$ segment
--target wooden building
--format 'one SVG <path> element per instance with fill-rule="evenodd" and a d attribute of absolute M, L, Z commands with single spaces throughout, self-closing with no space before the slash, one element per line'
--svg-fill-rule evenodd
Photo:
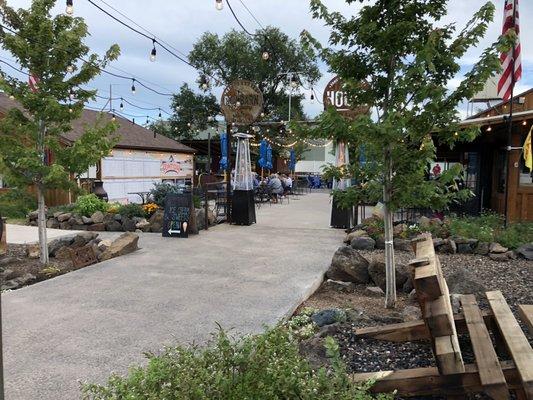
<path fill-rule="evenodd" d="M 140 196 L 132 193 L 137 192 L 149 191 L 154 183 L 161 182 L 178 183 L 192 180 L 194 175 L 194 156 L 195 150 L 172 139 L 155 133 L 120 116 L 116 116 L 116 121 L 119 125 L 114 134 L 119 135 L 119 140 L 113 149 L 110 155 L 101 159 L 99 163 L 80 177 L 80 182 L 89 184 L 95 180 L 101 180 L 110 200 L 124 203 L 141 201 Z M 80 118 L 72 122 L 72 130 L 62 137 L 63 141 L 66 147 L 82 136 L 86 126 L 94 126 L 98 118 L 112 119 L 112 115 L 85 109 Z M 46 195 L 47 205 L 51 206 L 68 203 L 75 200 L 71 193 L 60 190 L 50 190 Z M 0 116 L 6 113 L 10 108 L 17 107 L 17 103 L 4 94 L 0 94 Z M 52 164 L 54 159 L 52 153 L 48 158 Z"/>
<path fill-rule="evenodd" d="M 475 125 L 480 127 L 480 134 L 472 143 L 461 143 L 450 149 L 444 146 L 439 146 L 437 150 L 437 161 L 430 169 L 443 170 L 455 163 L 461 163 L 465 169 L 466 177 L 464 184 L 473 191 L 475 197 L 467 203 L 459 207 L 455 210 L 475 215 L 483 210 L 492 210 L 503 215 L 507 212 L 510 221 L 533 221 L 533 176 L 526 168 L 522 153 L 522 147 L 533 123 L 533 88 L 514 97 L 513 112 L 513 128 L 511 136 L 511 150 L 508 151 L 508 130 L 509 102 L 502 102 L 468 118 L 461 122 L 461 126 L 468 126 Z M 505 197 L 507 184 L 509 185 L 507 203 Z"/>

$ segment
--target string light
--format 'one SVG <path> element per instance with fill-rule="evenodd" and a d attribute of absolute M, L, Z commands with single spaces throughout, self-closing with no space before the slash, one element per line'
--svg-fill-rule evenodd
<path fill-rule="evenodd" d="M 123 98 L 121 97 L 120 101 L 121 99 L 120 105 L 119 107 L 121 111 L 124 109 Z"/>
<path fill-rule="evenodd" d="M 525 120 L 523 120 L 522 125 L 525 126 L 527 125 L 527 121 Z"/>
<path fill-rule="evenodd" d="M 73 0 L 66 0 L 66 14 L 71 15 L 73 15 L 74 10 L 73 9 Z"/>
<path fill-rule="evenodd" d="M 161 109 L 159 109 L 159 112 L 158 117 L 161 118 L 162 116 Z"/>
<path fill-rule="evenodd" d="M 204 75 L 202 75 L 200 79 L 201 86 L 203 90 L 207 90 L 209 86 L 209 82 L 206 76 Z"/>
<path fill-rule="evenodd" d="M 292 88 L 296 88 L 298 85 L 298 80 L 296 74 L 292 74 L 290 80 L 290 84 Z"/>
<path fill-rule="evenodd" d="M 147 116 L 146 119 L 146 125 L 150 124 L 149 123 L 149 116 Z"/>
<path fill-rule="evenodd" d="M 486 130 L 487 132 L 491 132 L 492 131 L 492 127 L 489 125 Z"/>
<path fill-rule="evenodd" d="M 68 73 L 72 73 L 74 70 L 74 66 L 71 64 L 70 63 L 67 67 L 67 69 L 66 69 Z"/>
<path fill-rule="evenodd" d="M 74 99 L 75 95 L 75 94 L 72 88 L 69 91 L 69 97 L 72 101 Z"/>
<path fill-rule="evenodd" d="M 134 126 L 135 122 L 135 118 L 132 118 L 132 123 Z"/>
<path fill-rule="evenodd" d="M 135 94 L 136 92 L 135 83 L 136 79 L 134 78 L 132 78 L 132 83 L 131 90 L 132 94 Z"/>
<path fill-rule="evenodd" d="M 215 5 L 216 9 L 220 11 L 221 10 L 222 10 L 224 5 L 223 4 L 223 0 L 215 0 Z"/>
<path fill-rule="evenodd" d="M 156 57 L 157 51 L 155 46 L 156 40 L 154 39 L 152 39 L 153 45 L 153 47 L 150 54 L 150 60 L 151 62 L 155 62 L 156 61 Z"/>
<path fill-rule="evenodd" d="M 73 111 L 72 106 L 73 105 L 69 104 L 69 113 L 72 113 Z"/>
<path fill-rule="evenodd" d="M 269 53 L 267 52 L 269 51 L 264 51 L 262 54 L 262 59 L 265 61 L 267 61 L 270 57 Z"/>
<path fill-rule="evenodd" d="M 113 122 L 117 120 L 116 119 L 114 112 L 112 115 L 112 120 Z"/>
<path fill-rule="evenodd" d="M 314 103 L 315 97 L 313 91 L 310 96 L 310 102 L 313 103 Z M 313 88 L 310 89 L 313 90 Z"/>

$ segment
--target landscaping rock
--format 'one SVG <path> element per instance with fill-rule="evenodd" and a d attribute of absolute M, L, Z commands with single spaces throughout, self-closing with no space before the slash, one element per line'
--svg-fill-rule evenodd
<path fill-rule="evenodd" d="M 425 216 L 421 216 L 418 220 L 418 224 L 420 229 L 423 231 L 429 229 L 431 225 L 431 219 Z"/>
<path fill-rule="evenodd" d="M 162 225 L 157 223 L 151 223 L 150 231 L 156 233 L 161 233 L 162 231 Z"/>
<path fill-rule="evenodd" d="M 158 224 L 156 225 L 162 226 L 163 224 L 164 215 L 164 211 L 162 210 L 158 210 L 150 217 L 149 221 L 151 225 Z"/>
<path fill-rule="evenodd" d="M 40 257 L 40 248 L 39 243 L 32 243 L 26 245 L 26 253 L 27 257 L 32 259 L 36 259 Z"/>
<path fill-rule="evenodd" d="M 66 221 L 59 223 L 59 229 L 68 230 L 72 229 L 71 228 L 71 225 Z"/>
<path fill-rule="evenodd" d="M 376 239 L 375 240 L 375 248 L 378 249 L 385 249 L 385 243 L 384 238 L 380 236 Z"/>
<path fill-rule="evenodd" d="M 478 239 L 473 239 L 458 237 L 454 237 L 453 239 L 456 244 L 457 248 L 457 253 L 462 254 L 469 254 L 473 253 L 473 252 L 476 247 L 478 243 Z"/>
<path fill-rule="evenodd" d="M 106 225 L 103 223 L 99 223 L 97 224 L 93 224 L 88 226 L 88 231 L 106 231 Z"/>
<path fill-rule="evenodd" d="M 110 239 L 106 239 L 101 241 L 98 243 L 98 249 L 102 252 L 103 252 L 108 248 L 109 248 L 112 242 Z"/>
<path fill-rule="evenodd" d="M 123 217 L 122 220 L 122 229 L 127 232 L 134 232 L 136 228 L 136 222 L 132 219 L 127 217 Z"/>
<path fill-rule="evenodd" d="M 320 328 L 318 332 L 313 336 L 316 338 L 324 338 L 328 336 L 332 336 L 339 332 L 340 328 L 340 323 L 336 323 L 328 325 L 327 325 Z"/>
<path fill-rule="evenodd" d="M 506 251 L 505 253 L 491 253 L 489 254 L 489 258 L 495 261 L 500 262 L 506 262 L 510 260 L 509 256 Z"/>
<path fill-rule="evenodd" d="M 93 232 L 83 232 L 76 235 L 71 245 L 71 247 L 76 248 L 82 247 L 86 245 L 88 243 L 96 238 L 97 238 L 98 234 Z"/>
<path fill-rule="evenodd" d="M 90 217 L 93 222 L 93 223 L 97 224 L 105 222 L 104 221 L 104 215 L 101 211 L 97 211 L 90 216 L 92 217 Z"/>
<path fill-rule="evenodd" d="M 142 220 L 136 223 L 136 229 L 140 229 L 143 232 L 148 232 L 150 227 L 150 223 L 145 219 L 143 218 Z"/>
<path fill-rule="evenodd" d="M 38 211 L 33 211 L 28 214 L 28 218 L 30 221 L 37 220 L 38 218 Z"/>
<path fill-rule="evenodd" d="M 99 261 L 104 261 L 112 258 L 130 253 L 138 249 L 138 243 L 139 237 L 137 234 L 126 232 L 113 241 L 110 245 L 99 257 Z"/>
<path fill-rule="evenodd" d="M 483 294 L 486 290 L 485 286 L 482 284 L 480 279 L 475 275 L 465 269 L 461 269 L 456 272 L 450 276 L 445 278 L 447 282 L 450 294 Z"/>
<path fill-rule="evenodd" d="M 408 228 L 406 224 L 400 223 L 402 224 L 398 224 L 393 227 L 393 234 L 396 238 L 396 236 L 400 236 L 403 232 L 407 231 Z"/>
<path fill-rule="evenodd" d="M 105 225 L 106 231 L 123 231 L 122 225 L 120 222 L 113 220 L 111 221 L 106 223 Z"/>
<path fill-rule="evenodd" d="M 315 313 L 311 316 L 311 320 L 319 327 L 324 327 L 322 326 L 333 324 L 340 321 L 343 318 L 345 318 L 345 315 L 343 311 L 338 309 L 325 309 Z"/>
<path fill-rule="evenodd" d="M 309 339 L 301 341 L 299 344 L 299 351 L 300 355 L 306 359 L 309 363 L 312 368 L 316 369 L 330 365 L 330 361 L 326 354 L 326 350 L 324 346 L 324 338 L 314 337 Z"/>
<path fill-rule="evenodd" d="M 533 260 L 533 243 L 529 243 L 521 246 L 517 249 L 516 248 L 516 252 L 518 256 L 526 259 L 527 260 Z"/>
<path fill-rule="evenodd" d="M 444 244 L 444 239 L 440 238 L 433 238 L 432 241 L 433 241 L 433 245 L 436 250 L 441 246 Z"/>
<path fill-rule="evenodd" d="M 72 216 L 72 213 L 63 213 L 57 216 L 57 220 L 60 222 L 65 222 L 69 220 Z"/>
<path fill-rule="evenodd" d="M 28 284 L 36 279 L 36 277 L 29 273 L 27 273 L 20 277 L 18 277 L 1 283 L 0 290 L 13 290 Z"/>
<path fill-rule="evenodd" d="M 118 222 L 122 221 L 122 215 L 120 214 L 111 214 L 112 218 L 116 221 L 120 221 Z"/>
<path fill-rule="evenodd" d="M 83 216 L 81 217 L 83 222 L 83 223 L 89 225 L 94 223 L 94 220 L 93 222 L 92 218 L 87 217 Z"/>
<path fill-rule="evenodd" d="M 503 254 L 506 254 L 510 260 L 516 260 L 518 257 L 517 253 L 514 251 L 511 250 Z"/>
<path fill-rule="evenodd" d="M 412 251 L 411 241 L 407 239 L 397 238 L 395 239 L 394 240 L 394 249 L 398 250 L 399 251 L 412 252 L 413 250 Z"/>
<path fill-rule="evenodd" d="M 506 253 L 508 250 L 509 249 L 496 242 L 492 242 L 490 245 L 489 250 L 490 253 L 498 253 L 496 254 L 502 253 Z"/>
<path fill-rule="evenodd" d="M 368 233 L 364 230 L 363 229 L 359 229 L 354 231 L 353 231 L 347 235 L 344 241 L 346 243 L 351 243 L 352 240 L 356 238 L 363 237 L 368 237 Z"/>
<path fill-rule="evenodd" d="M 323 285 L 325 289 L 329 289 L 334 290 L 340 292 L 353 292 L 355 289 L 355 284 L 352 282 L 336 281 L 338 280 L 327 279 L 324 283 Z"/>
<path fill-rule="evenodd" d="M 403 319 L 405 322 L 418 320 L 422 319 L 422 313 L 419 307 L 414 305 L 406 305 L 402 311 L 402 315 Z"/>
<path fill-rule="evenodd" d="M 326 274 L 327 278 L 335 280 L 353 282 L 357 284 L 364 284 L 368 283 L 370 279 L 368 271 L 369 263 L 360 253 L 349 246 L 342 246 L 334 254 L 331 265 Z"/>
<path fill-rule="evenodd" d="M 47 220 L 46 225 L 47 228 L 55 229 L 59 228 L 59 223 L 56 218 L 51 218 Z"/>
<path fill-rule="evenodd" d="M 55 239 L 50 242 L 49 242 L 48 246 L 49 254 L 50 257 L 55 257 L 58 250 L 63 247 L 65 246 L 69 246 L 73 243 L 75 236 L 73 235 L 69 235 L 71 236 L 66 236 Z"/>
<path fill-rule="evenodd" d="M 456 254 L 457 252 L 457 246 L 454 240 L 450 239 L 445 239 L 443 245 L 439 246 L 438 250 L 440 253 L 449 254 Z"/>
<path fill-rule="evenodd" d="M 361 237 L 356 237 L 351 240 L 350 244 L 353 249 L 358 250 L 373 250 L 375 247 L 375 240 L 367 236 L 363 236 Z"/>
<path fill-rule="evenodd" d="M 487 242 L 478 242 L 478 243 L 474 250 L 474 254 L 483 255 L 487 255 L 489 254 L 489 250 L 490 244 Z"/>
<path fill-rule="evenodd" d="M 372 257 L 372 259 L 368 268 L 368 272 L 372 281 L 384 291 L 386 290 L 386 282 L 385 263 L 384 256 L 381 254 Z M 401 289 L 406 283 L 410 279 L 409 268 L 408 266 L 401 264 L 397 264 L 395 273 L 396 277 L 396 288 Z"/>
<path fill-rule="evenodd" d="M 371 297 L 380 297 L 384 296 L 385 293 L 384 292 L 380 287 L 376 286 L 369 286 L 365 288 L 364 294 Z"/>
<path fill-rule="evenodd" d="M 14 257 L 8 256 L 2 256 L 4 257 L 0 257 L 0 270 L 3 269 L 11 264 L 12 264 L 18 261 L 18 259 Z"/>

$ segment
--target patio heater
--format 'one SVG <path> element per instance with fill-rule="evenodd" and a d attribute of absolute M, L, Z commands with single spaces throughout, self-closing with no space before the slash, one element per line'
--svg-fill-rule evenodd
<path fill-rule="evenodd" d="M 334 228 L 347 229 L 351 227 L 353 218 L 353 212 L 351 208 L 343 209 L 339 208 L 334 197 L 332 204 L 330 226 Z M 336 167 L 342 167 L 349 164 L 349 158 L 348 147 L 345 142 L 339 141 L 336 146 L 335 153 L 336 162 L 335 163 Z M 350 185 L 350 179 L 334 179 L 333 184 L 333 190 L 346 190 Z"/>
<path fill-rule="evenodd" d="M 249 141 L 252 135 L 241 133 L 237 133 L 232 136 L 237 139 L 237 146 L 235 164 L 235 172 L 232 183 L 233 192 L 232 207 L 232 222 L 241 225 L 250 225 L 256 221 L 253 185 L 253 178 L 251 168 L 250 150 Z"/>

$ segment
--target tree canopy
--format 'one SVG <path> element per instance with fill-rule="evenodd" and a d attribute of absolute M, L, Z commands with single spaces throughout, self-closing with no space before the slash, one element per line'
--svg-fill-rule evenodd
<path fill-rule="evenodd" d="M 256 31 L 252 37 L 246 33 L 233 30 L 220 37 L 216 34 L 207 32 L 195 43 L 189 55 L 190 62 L 197 68 L 215 79 L 210 79 L 210 84 L 217 86 L 226 85 L 237 79 L 245 79 L 256 83 L 263 94 L 265 114 L 269 114 L 269 119 L 288 120 L 288 91 L 290 87 L 289 77 L 285 73 L 290 72 L 296 73 L 301 84 L 313 84 L 319 79 L 320 75 L 314 52 L 301 46 L 299 42 L 290 38 L 277 28 L 267 27 L 266 29 Z M 294 119 L 302 118 L 304 114 L 301 102 L 304 96 L 295 91 L 292 100 L 292 115 Z M 266 50 L 269 54 L 268 60 L 263 60 L 262 55 Z"/>

